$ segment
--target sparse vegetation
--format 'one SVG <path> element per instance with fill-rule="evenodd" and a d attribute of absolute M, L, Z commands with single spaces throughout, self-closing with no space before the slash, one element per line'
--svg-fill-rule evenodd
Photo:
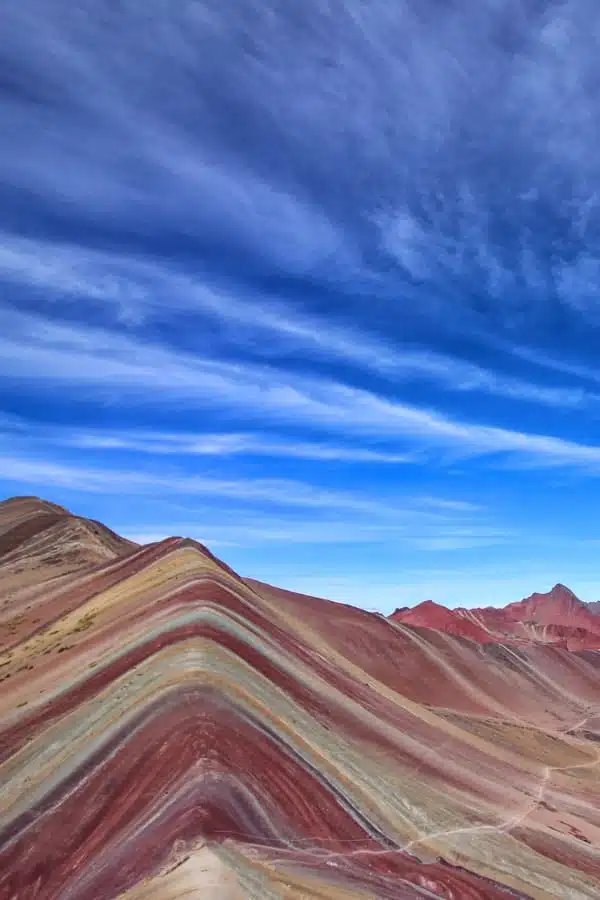
<path fill-rule="evenodd" d="M 82 632 L 86 630 L 92 626 L 94 622 L 96 614 L 91 612 L 89 612 L 84 614 L 79 620 L 77 624 L 71 633 L 77 633 Z"/>

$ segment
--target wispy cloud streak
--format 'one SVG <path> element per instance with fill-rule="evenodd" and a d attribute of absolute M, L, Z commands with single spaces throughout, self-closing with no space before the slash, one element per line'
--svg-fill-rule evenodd
<path fill-rule="evenodd" d="M 16 238 L 5 234 L 0 249 L 0 274 L 5 280 L 40 292 L 51 311 L 70 298 L 72 302 L 99 303 L 102 309 L 113 309 L 116 324 L 138 325 L 149 320 L 168 321 L 177 312 L 205 316 L 225 328 L 227 343 L 262 351 L 270 358 L 284 358 L 293 351 L 307 353 L 335 364 L 344 363 L 383 377 L 390 382 L 427 381 L 453 392 L 472 392 L 551 407 L 580 408 L 590 405 L 600 407 L 600 397 L 584 387 L 550 386 L 489 369 L 460 358 L 422 347 L 393 343 L 380 336 L 331 321 L 308 315 L 281 302 L 236 297 L 233 287 L 218 286 L 188 274 L 139 259 L 87 250 L 75 246 L 55 245 Z M 200 349 L 206 349 L 207 344 L 200 339 Z"/>
<path fill-rule="evenodd" d="M 276 369 L 263 366 L 200 359 L 102 330 L 57 325 L 29 317 L 13 318 L 18 335 L 0 338 L 0 373 L 28 381 L 68 385 L 72 389 L 117 391 L 123 401 L 132 396 L 144 402 L 182 398 L 193 408 L 194 404 L 232 411 L 248 421 L 263 416 L 274 422 L 296 423 L 340 432 L 402 439 L 420 447 L 435 451 L 449 449 L 464 457 L 509 454 L 519 464 L 527 463 L 542 466 L 572 466 L 592 472 L 600 471 L 600 447 L 544 435 L 457 421 L 434 411 L 401 403 L 337 382 L 297 376 L 291 381 Z M 30 342 L 26 352 L 22 352 L 26 333 Z"/>
<path fill-rule="evenodd" d="M 305 483 L 283 479 L 226 479 L 182 473 L 175 470 L 146 471 L 83 467 L 71 464 L 30 458 L 3 456 L 0 460 L 3 481 L 51 487 L 59 487 L 87 493 L 140 494 L 170 494 L 212 496 L 239 502 L 250 501 L 285 506 L 344 509 L 366 514 L 391 515 L 395 510 L 381 501 L 342 491 L 332 490 Z"/>

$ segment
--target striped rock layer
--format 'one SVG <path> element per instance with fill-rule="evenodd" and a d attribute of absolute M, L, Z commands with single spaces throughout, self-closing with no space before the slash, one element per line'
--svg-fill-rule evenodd
<path fill-rule="evenodd" d="M 17 498 L 0 505 L 0 620 L 4 648 L 0 664 L 0 897 L 15 900 L 205 900 L 293 898 L 497 900 L 544 898 L 591 900 L 600 896 L 600 653 L 532 642 L 522 646 L 473 640 L 242 579 L 193 540 L 174 538 L 146 546 L 132 545 L 100 525 L 34 498 Z"/>

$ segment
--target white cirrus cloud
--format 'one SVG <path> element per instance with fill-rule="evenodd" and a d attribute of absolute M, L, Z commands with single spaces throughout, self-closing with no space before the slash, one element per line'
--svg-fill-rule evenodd
<path fill-rule="evenodd" d="M 188 409 L 218 409 L 235 414 L 238 419 L 293 423 L 334 432 L 400 440 L 403 454 L 407 445 L 435 452 L 449 451 L 459 456 L 506 457 L 518 465 L 569 466 L 596 473 L 600 471 L 600 447 L 551 436 L 455 420 L 433 410 L 420 408 L 334 381 L 304 376 L 290 377 L 272 367 L 199 358 L 107 330 L 51 322 L 39 317 L 14 315 L 6 318 L 7 332 L 0 340 L 0 374 L 41 386 L 60 385 L 86 392 L 112 391 L 123 402 L 135 398 L 137 402 L 185 400 Z"/>

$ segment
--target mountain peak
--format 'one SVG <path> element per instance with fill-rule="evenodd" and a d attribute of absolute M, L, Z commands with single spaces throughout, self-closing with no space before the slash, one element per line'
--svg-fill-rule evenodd
<path fill-rule="evenodd" d="M 548 594 L 548 596 L 559 594 L 566 595 L 577 600 L 580 600 L 571 589 L 561 583 L 557 583 L 553 587 Z"/>
<path fill-rule="evenodd" d="M 429 625 L 434 622 L 439 622 L 441 616 L 441 620 L 446 621 L 453 617 L 453 612 L 446 607 L 431 600 L 425 600 L 413 607 L 405 607 L 397 610 L 392 614 L 390 618 L 402 618 L 403 621 L 408 621 L 414 624 L 422 624 Z"/>
<path fill-rule="evenodd" d="M 557 583 L 550 591 L 543 593 L 534 592 L 530 597 L 526 598 L 527 601 L 535 600 L 539 604 L 559 604 L 566 609 L 573 609 L 585 606 L 573 591 L 561 583 Z"/>
<path fill-rule="evenodd" d="M 29 514 L 36 511 L 45 512 L 54 512 L 64 514 L 68 514 L 68 510 L 64 507 L 38 496 L 32 495 L 16 495 L 0 500 L 0 511 L 6 511 L 7 515 L 14 515 L 14 510 L 23 510 Z"/>
<path fill-rule="evenodd" d="M 573 591 L 561 583 L 557 583 L 552 589 L 544 593 L 536 592 L 518 602 L 510 604 L 505 608 L 505 612 L 514 620 L 524 622 L 533 622 L 539 625 L 560 625 L 589 627 L 591 615 L 582 601 L 577 597 Z"/>

